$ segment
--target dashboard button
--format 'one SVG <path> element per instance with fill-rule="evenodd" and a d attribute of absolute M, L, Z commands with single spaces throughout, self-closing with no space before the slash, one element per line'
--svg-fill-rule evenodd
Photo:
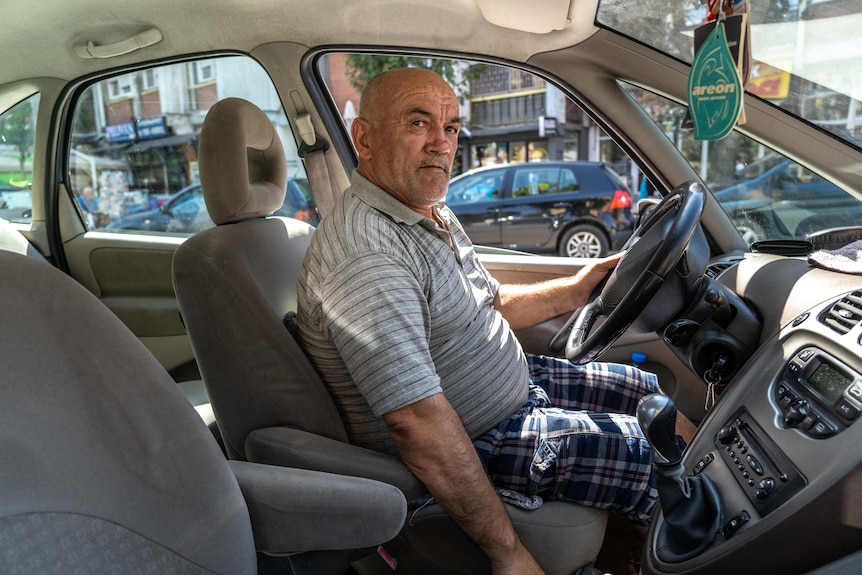
<path fill-rule="evenodd" d="M 737 428 L 732 425 L 728 425 L 722 428 L 721 428 L 716 437 L 720 444 L 727 446 L 731 449 L 733 443 L 737 441 L 739 434 Z"/>
<path fill-rule="evenodd" d="M 755 497 L 762 500 L 768 498 L 774 492 L 775 488 L 775 482 L 773 478 L 763 478 L 757 485 L 755 492 Z"/>
<path fill-rule="evenodd" d="M 789 405 L 784 413 L 784 422 L 787 427 L 796 427 L 810 414 L 810 405 L 808 401 L 803 399 L 799 399 Z"/>
<path fill-rule="evenodd" d="M 820 419 L 816 424 L 812 426 L 808 433 L 817 438 L 825 438 L 829 437 L 835 433 L 835 429 L 830 425 L 824 421 Z"/>
<path fill-rule="evenodd" d="M 763 468 L 759 461 L 752 455 L 747 455 L 747 461 L 749 466 L 753 472 L 759 476 L 762 476 L 764 472 Z"/>
<path fill-rule="evenodd" d="M 856 406 L 846 399 L 842 398 L 836 406 L 836 410 L 838 414 L 848 420 L 855 420 L 859 416 L 860 410 Z"/>

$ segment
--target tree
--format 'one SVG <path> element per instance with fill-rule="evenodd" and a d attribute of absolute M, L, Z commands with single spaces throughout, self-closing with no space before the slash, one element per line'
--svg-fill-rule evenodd
<path fill-rule="evenodd" d="M 0 143 L 14 145 L 18 153 L 19 161 L 19 171 L 21 180 L 28 180 L 28 173 L 25 168 L 27 159 L 31 156 L 34 140 L 34 119 L 38 99 L 31 98 L 17 105 L 0 117 Z"/>
<path fill-rule="evenodd" d="M 462 102 L 469 96 L 469 82 L 484 71 L 485 65 L 473 65 L 469 62 L 450 59 L 443 59 L 398 55 L 360 54 L 350 54 L 347 59 L 347 69 L 351 85 L 357 90 L 361 92 L 369 80 L 380 73 L 401 68 L 410 67 L 428 69 L 440 75 L 454 88 L 459 98 Z"/>

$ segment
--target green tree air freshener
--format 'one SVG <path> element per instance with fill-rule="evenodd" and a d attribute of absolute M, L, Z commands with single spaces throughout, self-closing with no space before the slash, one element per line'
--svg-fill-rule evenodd
<path fill-rule="evenodd" d="M 697 50 L 690 71 L 688 83 L 688 98 L 689 112 L 694 126 L 694 138 L 698 140 L 720 140 L 731 131 L 738 121 L 742 107 L 743 90 L 736 61 L 730 51 L 725 32 L 725 24 L 723 16 L 718 21 Z"/>

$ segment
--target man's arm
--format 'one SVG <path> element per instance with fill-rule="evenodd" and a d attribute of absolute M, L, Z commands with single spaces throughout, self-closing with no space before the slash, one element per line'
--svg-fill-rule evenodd
<path fill-rule="evenodd" d="M 536 325 L 547 320 L 572 311 L 586 304 L 591 293 L 602 280 L 617 264 L 622 256 L 617 254 L 590 263 L 582 268 L 574 275 L 529 285 L 509 284 L 501 285 L 495 296 L 494 307 L 505 317 L 511 328 L 516 330 Z"/>
<path fill-rule="evenodd" d="M 529 574 L 542 572 L 516 534 L 502 502 L 495 491 L 458 416 L 441 392 L 383 416 L 389 432 L 404 461 L 411 470 L 425 485 L 434 497 L 462 528 L 491 557 L 493 573 L 498 574 Z"/>

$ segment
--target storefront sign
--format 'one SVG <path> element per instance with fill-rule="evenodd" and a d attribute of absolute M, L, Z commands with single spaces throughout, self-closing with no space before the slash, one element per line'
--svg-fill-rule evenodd
<path fill-rule="evenodd" d="M 164 116 L 157 116 L 138 120 L 137 125 L 137 133 L 139 139 L 150 139 L 168 136 L 166 122 Z"/>
<path fill-rule="evenodd" d="M 789 69 L 789 66 L 783 70 L 760 62 L 753 63 L 751 78 L 747 86 L 747 90 L 751 93 L 766 99 L 783 99 L 788 96 L 790 81 L 790 73 L 784 70 Z"/>
<path fill-rule="evenodd" d="M 539 116 L 538 121 L 538 133 L 540 137 L 544 137 L 553 135 L 557 135 L 557 119 L 552 117 Z"/>
<path fill-rule="evenodd" d="M 115 143 L 132 142 L 132 141 L 159 138 L 169 136 L 165 116 L 157 116 L 139 120 L 135 122 L 127 122 L 105 126 L 105 135 L 108 140 Z"/>
<path fill-rule="evenodd" d="M 130 142 L 136 139 L 137 135 L 134 122 L 125 122 L 125 123 L 109 125 L 105 127 L 105 133 L 106 137 L 109 141 L 118 143 L 123 142 Z"/>

